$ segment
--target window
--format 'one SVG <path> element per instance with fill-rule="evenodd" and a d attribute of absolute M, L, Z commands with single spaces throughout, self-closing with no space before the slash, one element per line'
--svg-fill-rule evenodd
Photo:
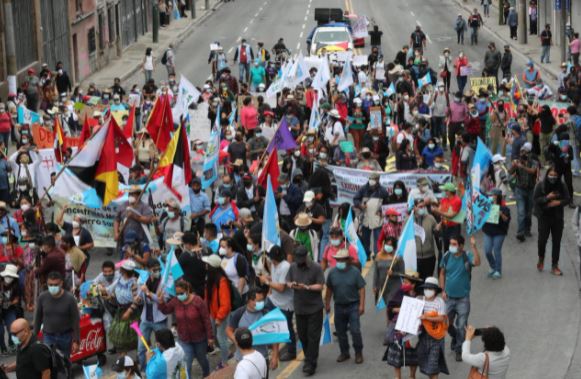
<path fill-rule="evenodd" d="M 105 31 L 106 27 L 105 22 L 105 16 L 104 14 L 101 10 L 98 14 L 99 37 L 99 48 L 100 50 L 104 50 L 106 46 Z"/>
<path fill-rule="evenodd" d="M 88 46 L 89 54 L 91 54 L 95 52 L 96 50 L 96 43 L 95 28 L 93 27 L 89 29 L 88 34 Z"/>
<path fill-rule="evenodd" d="M 116 38 L 115 27 L 115 9 L 113 6 L 109 6 L 107 10 L 108 26 L 108 32 L 109 36 L 108 40 L 110 44 L 114 43 Z"/>
<path fill-rule="evenodd" d="M 75 9 L 77 13 L 83 13 L 82 5 L 83 1 L 84 0 L 75 0 Z"/>

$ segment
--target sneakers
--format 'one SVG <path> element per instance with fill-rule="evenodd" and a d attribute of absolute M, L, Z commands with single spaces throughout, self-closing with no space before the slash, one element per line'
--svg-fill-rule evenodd
<path fill-rule="evenodd" d="M 279 360 L 282 362 L 291 361 L 296 359 L 296 352 L 295 354 L 291 353 L 287 350 L 280 356 Z"/>
<path fill-rule="evenodd" d="M 336 360 L 336 362 L 340 363 L 345 361 L 351 358 L 349 354 L 345 354 L 341 353 Z"/>
<path fill-rule="evenodd" d="M 551 273 L 556 276 L 563 276 L 563 274 L 561 270 L 556 266 L 552 268 Z"/>
<path fill-rule="evenodd" d="M 492 269 L 490 269 L 487 276 L 489 278 L 493 278 L 493 275 L 496 271 Z"/>
<path fill-rule="evenodd" d="M 462 353 L 460 351 L 456 351 L 458 352 L 455 352 L 455 359 L 457 362 L 461 362 L 462 360 Z"/>
<path fill-rule="evenodd" d="M 226 364 L 222 362 L 221 362 L 216 366 L 215 371 L 218 371 L 223 369 L 227 367 L 227 364 Z"/>
<path fill-rule="evenodd" d="M 518 234 L 517 233 L 516 238 L 517 240 L 521 242 L 524 242 L 525 240 L 525 236 L 521 234 L 520 235 Z"/>
<path fill-rule="evenodd" d="M 358 364 L 362 364 L 364 360 L 362 354 L 363 353 L 356 353 L 355 358 L 355 363 Z"/>
<path fill-rule="evenodd" d="M 500 279 L 502 278 L 502 274 L 497 271 L 496 271 L 492 274 L 491 278 L 495 280 Z"/>
<path fill-rule="evenodd" d="M 542 272 L 544 268 L 544 263 L 542 262 L 538 262 L 537 265 L 537 270 L 540 272 Z"/>

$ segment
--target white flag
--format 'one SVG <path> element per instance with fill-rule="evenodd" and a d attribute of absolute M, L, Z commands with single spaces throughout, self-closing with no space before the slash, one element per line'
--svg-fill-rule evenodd
<path fill-rule="evenodd" d="M 175 105 L 172 110 L 172 115 L 174 120 L 179 121 L 181 116 L 187 112 L 189 107 L 192 102 L 197 102 L 201 94 L 195 86 L 183 75 L 181 75 L 180 80 L 177 97 Z"/>

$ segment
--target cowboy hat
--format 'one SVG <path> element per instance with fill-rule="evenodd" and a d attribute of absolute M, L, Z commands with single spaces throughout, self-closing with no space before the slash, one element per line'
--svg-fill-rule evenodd
<path fill-rule="evenodd" d="M 166 240 L 166 243 L 170 245 L 181 245 L 182 243 L 182 238 L 184 234 L 183 232 L 175 232 L 172 236 Z"/>
<path fill-rule="evenodd" d="M 301 227 L 306 227 L 310 225 L 311 225 L 312 221 L 311 217 L 306 213 L 302 212 L 295 217 L 295 218 L 294 222 L 296 226 Z"/>
<path fill-rule="evenodd" d="M 492 158 L 492 163 L 504 162 L 506 158 L 499 154 L 495 154 Z"/>
<path fill-rule="evenodd" d="M 221 258 L 217 255 L 216 254 L 212 254 L 212 255 L 202 257 L 202 261 L 210 266 L 210 267 L 217 268 L 221 267 L 221 262 L 222 262 Z"/>
<path fill-rule="evenodd" d="M 18 271 L 18 267 L 15 265 L 11 264 L 7 264 L 4 269 L 5 270 L 0 273 L 0 276 L 5 277 L 10 277 L 18 279 L 19 278 Z"/>
<path fill-rule="evenodd" d="M 349 253 L 347 249 L 341 249 L 337 251 L 337 253 L 332 256 L 335 259 L 349 259 L 350 257 Z"/>

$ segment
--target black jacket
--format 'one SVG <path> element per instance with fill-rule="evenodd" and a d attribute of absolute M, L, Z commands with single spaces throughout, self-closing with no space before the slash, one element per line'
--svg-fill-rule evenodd
<path fill-rule="evenodd" d="M 534 203 L 534 214 L 537 218 L 539 222 L 563 222 L 564 214 L 564 208 L 570 201 L 570 195 L 564 182 L 560 178 L 557 183 L 553 184 L 549 183 L 546 176 L 544 180 L 536 184 L 533 195 Z M 547 199 L 547 196 L 552 192 L 557 192 L 559 196 L 554 200 L 559 200 L 560 204 L 558 206 L 550 207 L 548 205 L 551 200 Z"/>
<path fill-rule="evenodd" d="M 501 69 L 504 71 L 509 71 L 511 70 L 512 58 L 512 54 L 509 50 L 509 52 L 505 52 L 502 57 L 501 62 Z"/>

